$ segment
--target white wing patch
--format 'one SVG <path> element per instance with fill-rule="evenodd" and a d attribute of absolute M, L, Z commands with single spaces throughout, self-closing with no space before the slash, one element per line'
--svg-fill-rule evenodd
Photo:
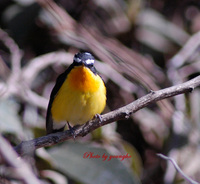
<path fill-rule="evenodd" d="M 77 57 L 76 58 L 75 56 L 74 61 L 78 63 L 81 62 L 81 59 Z"/>

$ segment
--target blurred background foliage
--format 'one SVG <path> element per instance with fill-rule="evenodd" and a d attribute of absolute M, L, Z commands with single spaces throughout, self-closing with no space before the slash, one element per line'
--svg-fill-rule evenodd
<path fill-rule="evenodd" d="M 74 54 L 79 51 L 89 51 L 97 58 L 96 67 L 105 81 L 107 89 L 107 105 L 105 113 L 125 105 L 146 94 L 151 90 L 157 90 L 186 81 L 199 74 L 200 63 L 199 54 L 200 37 L 198 33 L 200 29 L 200 2 L 195 0 L 184 0 L 180 1 L 162 0 L 59 0 L 55 1 L 47 0 L 0 0 L 0 7 L 0 133 L 14 146 L 24 140 L 28 140 L 45 135 L 45 114 L 50 93 L 57 76 L 71 64 Z M 179 96 L 159 102 L 137 112 L 129 119 L 116 122 L 98 129 L 85 137 L 81 138 L 48 148 L 42 148 L 38 150 L 29 157 L 25 158 L 32 168 L 35 175 L 44 183 L 62 184 L 93 183 L 141 183 L 145 184 L 176 183 L 186 183 L 171 164 L 159 159 L 155 153 L 162 153 L 175 159 L 184 172 L 196 180 L 200 182 L 200 154 L 199 150 L 200 112 L 200 94 L 197 88 L 193 93 Z M 9 172 L 9 168 L 5 160 L 0 158 L 0 181 L 4 183 L 22 183 L 18 177 Z M 106 162 L 99 159 L 83 159 L 84 152 L 90 152 L 101 155 L 125 155 L 129 153 L 132 157 L 123 161 L 115 159 Z M 187 42 L 191 37 L 191 41 Z"/>

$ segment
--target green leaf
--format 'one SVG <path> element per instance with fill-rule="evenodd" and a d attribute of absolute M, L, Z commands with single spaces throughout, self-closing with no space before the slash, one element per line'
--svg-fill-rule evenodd
<path fill-rule="evenodd" d="M 49 154 L 53 157 L 53 161 L 56 165 L 57 169 L 60 169 L 64 173 L 77 180 L 83 183 L 92 184 L 109 184 L 113 183 L 118 184 L 124 183 L 129 184 L 136 184 L 140 183 L 133 174 L 131 170 L 124 165 L 120 159 L 115 158 L 109 159 L 110 155 L 107 150 L 99 147 L 95 147 L 89 144 L 85 144 L 76 142 L 69 142 L 61 145 L 48 150 Z M 103 156 L 109 156 L 105 159 Z M 92 159 L 90 156 L 92 153 Z M 86 158 L 83 156 L 89 156 Z M 97 156 L 99 158 L 93 158 Z"/>

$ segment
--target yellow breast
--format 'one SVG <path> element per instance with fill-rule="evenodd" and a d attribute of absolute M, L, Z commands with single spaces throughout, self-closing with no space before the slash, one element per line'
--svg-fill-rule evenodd
<path fill-rule="evenodd" d="M 95 114 L 100 114 L 105 107 L 106 103 L 106 89 L 104 84 L 102 80 L 99 76 L 94 74 L 89 68 L 82 66 L 77 66 L 79 67 L 74 67 L 68 75 L 65 81 L 61 87 L 54 100 L 52 104 L 51 112 L 53 118 L 55 122 L 67 121 L 74 125 L 78 124 L 82 124 L 93 118 Z"/>

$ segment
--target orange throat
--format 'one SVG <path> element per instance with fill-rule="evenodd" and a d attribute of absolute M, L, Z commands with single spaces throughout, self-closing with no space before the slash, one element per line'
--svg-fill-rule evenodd
<path fill-rule="evenodd" d="M 97 91 L 100 85 L 100 83 L 99 76 L 94 74 L 90 69 L 84 66 L 80 66 L 73 68 L 69 75 L 67 81 L 68 79 L 69 85 L 69 86 L 75 90 L 78 90 L 84 92 L 93 92 Z"/>

